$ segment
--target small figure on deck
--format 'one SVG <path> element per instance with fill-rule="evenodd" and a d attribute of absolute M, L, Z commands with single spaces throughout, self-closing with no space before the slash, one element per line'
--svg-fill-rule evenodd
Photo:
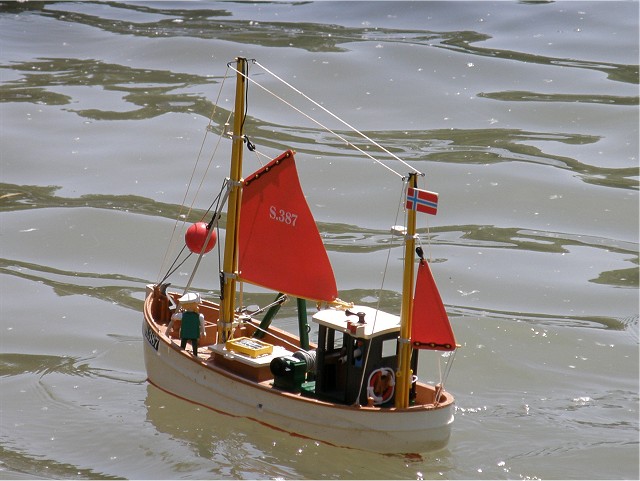
<path fill-rule="evenodd" d="M 198 353 L 198 338 L 205 335 L 205 322 L 204 317 L 199 311 L 200 296 L 196 293 L 187 293 L 178 299 L 182 310 L 172 315 L 171 320 L 167 328 L 167 335 L 170 335 L 174 320 L 181 320 L 180 330 L 181 348 L 186 350 L 187 341 L 191 341 L 193 354 L 196 358 Z"/>

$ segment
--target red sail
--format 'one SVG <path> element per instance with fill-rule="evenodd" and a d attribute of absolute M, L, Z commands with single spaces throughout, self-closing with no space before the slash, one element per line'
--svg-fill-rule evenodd
<path fill-rule="evenodd" d="M 411 329 L 412 345 L 414 349 L 427 349 L 449 351 L 456 349 L 455 338 L 446 312 L 429 266 L 425 260 L 420 260 L 416 282 Z"/>
<path fill-rule="evenodd" d="M 306 201 L 299 182 L 293 152 L 287 151 L 250 176 L 245 181 L 242 195 L 239 234 L 239 275 L 241 279 L 254 284 L 298 297 L 315 300 L 332 301 L 337 298 L 337 289 L 334 274 L 314 219 Z"/>

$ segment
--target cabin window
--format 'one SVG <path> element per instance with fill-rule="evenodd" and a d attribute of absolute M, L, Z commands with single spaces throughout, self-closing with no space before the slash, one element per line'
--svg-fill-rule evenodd
<path fill-rule="evenodd" d="M 346 335 L 336 331 L 333 329 L 328 328 L 326 329 L 321 329 L 319 332 L 319 345 L 324 347 L 324 349 L 327 353 L 334 352 L 341 349 L 345 344 L 344 339 Z"/>
<path fill-rule="evenodd" d="M 326 347 L 326 351 L 329 352 L 333 350 L 335 335 L 335 331 L 332 329 L 327 329 L 326 332 L 327 332 Z"/>
<path fill-rule="evenodd" d="M 383 341 L 382 346 L 382 358 L 392 357 L 396 356 L 397 350 L 397 338 L 390 338 L 392 339 L 387 339 Z"/>

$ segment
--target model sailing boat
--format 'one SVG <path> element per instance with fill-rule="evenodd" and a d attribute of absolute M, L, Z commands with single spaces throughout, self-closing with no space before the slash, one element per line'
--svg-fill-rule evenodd
<path fill-rule="evenodd" d="M 189 249 L 198 255 L 196 269 L 204 253 L 213 247 L 223 204 L 227 204 L 224 258 L 220 273 L 220 303 L 207 301 L 191 290 L 191 281 L 179 292 L 170 292 L 165 279 L 147 287 L 143 321 L 144 355 L 149 382 L 164 391 L 222 413 L 249 418 L 276 429 L 334 445 L 387 453 L 417 453 L 443 446 L 448 441 L 454 416 L 454 397 L 443 388 L 443 380 L 432 385 L 418 380 L 418 352 L 422 349 L 455 351 L 456 345 L 450 323 L 422 249 L 416 246 L 416 212 L 436 213 L 438 195 L 418 188 L 416 171 L 403 178 L 406 200 L 407 228 L 397 228 L 405 244 L 402 304 L 400 316 L 366 306 L 354 305 L 339 299 L 333 271 L 316 225 L 301 188 L 292 151 L 286 151 L 246 178 L 242 174 L 243 149 L 247 140 L 244 133 L 247 88 L 252 80 L 248 74 L 249 60 L 240 57 L 230 66 L 236 73 L 236 93 L 233 123 L 231 169 L 217 208 L 208 224 L 201 222 L 190 227 L 185 237 Z M 278 292 L 275 303 L 250 313 L 239 303 L 239 284 L 245 282 Z M 270 325 L 274 314 L 287 296 L 298 298 L 299 333 L 295 335 Z M 317 326 L 317 342 L 310 343 L 305 300 L 316 301 L 318 308 L 311 321 Z"/>

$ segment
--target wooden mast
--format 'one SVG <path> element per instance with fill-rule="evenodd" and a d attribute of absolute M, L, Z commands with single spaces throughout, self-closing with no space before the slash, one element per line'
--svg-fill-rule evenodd
<path fill-rule="evenodd" d="M 411 368 L 411 358 L 412 348 L 410 342 L 412 313 L 413 307 L 414 261 L 416 222 L 416 210 L 409 208 L 407 216 L 407 231 L 405 235 L 405 245 L 402 298 L 400 339 L 398 361 L 398 369 L 396 377 L 395 408 L 407 408 L 409 404 L 409 394 L 413 372 Z M 417 188 L 417 176 L 414 172 L 409 174 L 408 187 Z"/>
<path fill-rule="evenodd" d="M 217 343 L 224 343 L 229 339 L 234 318 L 236 289 L 236 281 L 238 261 L 238 231 L 240 212 L 243 150 L 243 129 L 245 117 L 245 103 L 247 83 L 248 65 L 246 58 L 238 57 L 235 62 L 237 70 L 231 159 L 228 210 L 227 214 L 225 248 L 224 255 L 222 280 L 220 322 L 218 322 L 218 332 Z"/>

